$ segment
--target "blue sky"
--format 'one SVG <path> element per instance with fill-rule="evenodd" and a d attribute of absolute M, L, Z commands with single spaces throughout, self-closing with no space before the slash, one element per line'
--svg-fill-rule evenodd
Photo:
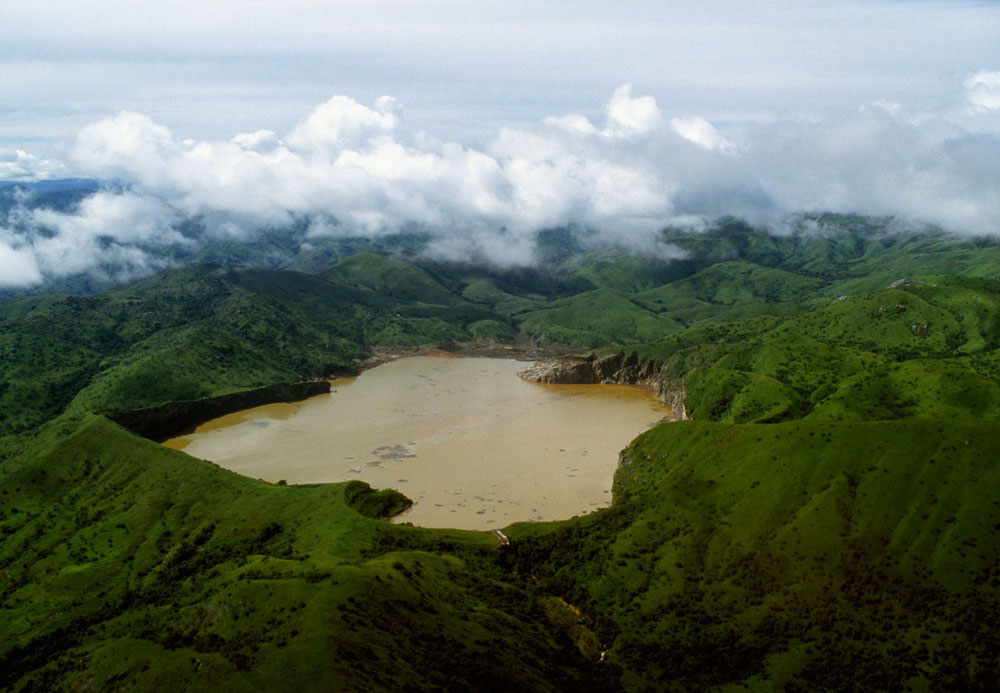
<path fill-rule="evenodd" d="M 380 234 L 414 223 L 436 236 L 431 251 L 441 257 L 481 257 L 502 265 L 533 263 L 537 229 L 574 223 L 594 230 L 608 241 L 656 253 L 656 232 L 668 224 L 697 224 L 730 213 L 779 230 L 796 211 L 836 211 L 895 216 L 902 223 L 937 225 L 959 233 L 1000 235 L 1000 3 L 990 2 L 773 0 L 765 2 L 514 2 L 435 0 L 146 2 L 106 0 L 0 2 L 5 31 L 0 48 L 0 181 L 90 175 L 125 182 L 125 190 L 102 191 L 70 215 L 18 209 L 0 224 L 0 286 L 30 286 L 51 277 L 119 264 L 137 275 L 151 270 L 156 246 L 188 242 L 173 231 L 179 219 L 198 214 L 210 233 L 233 239 L 251 238 L 257 228 L 306 218 L 312 235 Z"/>

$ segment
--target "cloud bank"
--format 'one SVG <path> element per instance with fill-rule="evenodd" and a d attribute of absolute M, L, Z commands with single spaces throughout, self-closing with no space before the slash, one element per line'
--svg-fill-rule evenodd
<path fill-rule="evenodd" d="M 663 226 L 725 215 L 743 216 L 755 224 L 771 224 L 794 212 L 836 211 L 895 216 L 970 234 L 997 234 L 1000 224 L 1000 72 L 980 71 L 965 78 L 960 100 L 936 113 L 917 113 L 886 101 L 821 118 L 777 120 L 738 132 L 724 132 L 697 114 L 668 113 L 650 96 L 634 95 L 628 85 L 617 88 L 605 105 L 602 123 L 575 113 L 546 118 L 531 127 L 502 128 L 485 148 L 476 149 L 409 129 L 400 103 L 386 95 L 368 106 L 341 94 L 316 107 L 285 134 L 267 130 L 237 134 L 225 142 L 183 139 L 142 114 L 126 111 L 83 128 L 72 149 L 75 168 L 87 174 L 124 183 L 124 190 L 98 192 L 71 213 L 16 208 L 0 226 L 0 286 L 29 286 L 49 277 L 119 266 L 136 275 L 165 262 L 156 249 L 194 242 L 176 230 L 180 220 L 198 216 L 210 234 L 249 240 L 259 227 L 280 227 L 306 218 L 311 235 L 375 235 L 417 228 L 431 235 L 430 253 L 442 258 L 487 260 L 501 266 L 525 265 L 535 261 L 535 233 L 543 228 L 572 224 L 595 230 L 603 242 L 668 253 L 655 239 Z"/>
<path fill-rule="evenodd" d="M 21 149 L 8 149 L 0 148 L 0 181 L 29 181 L 44 178 L 56 177 L 62 174 L 65 168 L 61 163 L 41 158 L 31 154 Z"/>

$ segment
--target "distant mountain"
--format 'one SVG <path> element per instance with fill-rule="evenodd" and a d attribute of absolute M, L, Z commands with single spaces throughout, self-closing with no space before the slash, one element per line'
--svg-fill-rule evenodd
<path fill-rule="evenodd" d="M 102 186 L 102 182 L 96 179 L 82 178 L 67 178 L 65 179 L 57 179 L 19 182 L 15 181 L 0 181 L 0 190 L 18 187 L 40 193 L 53 193 L 71 191 L 98 191 Z"/>
<path fill-rule="evenodd" d="M 412 228 L 375 236 L 315 234 L 310 218 L 295 218 L 289 224 L 245 229 L 245 238 L 210 232 L 203 217 L 195 216 L 175 221 L 175 229 L 184 242 L 139 241 L 121 246 L 124 259 L 140 254 L 144 262 L 127 265 L 110 253 L 99 265 L 85 272 L 46 274 L 42 283 L 29 286 L 0 288 L 0 300 L 44 293 L 90 294 L 113 288 L 128 280 L 189 263 L 202 263 L 322 273 L 357 253 L 376 253 L 414 264 L 440 281 L 470 276 L 486 278 L 509 294 L 531 287 L 533 294 L 562 297 L 602 287 L 630 293 L 654 290 L 723 261 L 744 261 L 758 266 L 784 270 L 827 282 L 855 279 L 845 284 L 851 291 L 872 290 L 891 277 L 914 273 L 960 273 L 972 276 L 992 276 L 1000 265 L 1000 239 L 993 237 L 969 238 L 935 229 L 912 229 L 887 218 L 811 213 L 791 219 L 778 231 L 753 227 L 738 219 L 722 218 L 697 231 L 685 228 L 665 228 L 658 238 L 664 254 L 637 253 L 619 246 L 602 244 L 600 234 L 575 226 L 541 229 L 535 235 L 538 264 L 518 269 L 499 270 L 480 262 L 450 263 L 436 261 L 426 256 L 432 235 Z M 29 220 L 32 210 L 50 210 L 66 214 L 76 213 L 82 201 L 99 189 L 121 190 L 116 182 L 76 179 L 0 184 L 0 222 L 27 239 L 51 236 L 54 232 Z M 113 245 L 118 242 L 109 237 L 101 242 Z"/>

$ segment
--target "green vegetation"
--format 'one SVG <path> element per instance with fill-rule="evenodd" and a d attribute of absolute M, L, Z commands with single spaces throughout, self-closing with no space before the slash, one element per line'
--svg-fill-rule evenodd
<path fill-rule="evenodd" d="M 440 305 L 448 305 L 460 302 L 454 295 L 438 283 L 423 270 L 410 264 L 381 255 L 368 252 L 362 252 L 347 258 L 323 274 L 324 277 L 343 283 L 368 289 L 383 295 L 412 302 Z"/>
<path fill-rule="evenodd" d="M 22 450 L 6 450 L 0 471 L 3 644 L 0 654 L 0 686 L 7 690 L 50 690 L 63 687 L 118 686 L 129 689 L 245 690 L 410 688 L 417 681 L 428 689 L 489 687 L 499 680 L 533 689 L 587 686 L 588 664 L 548 632 L 540 606 L 524 587 L 511 582 L 494 560 L 496 541 L 484 533 L 424 530 L 388 524 L 373 517 L 400 509 L 400 495 L 394 492 L 375 493 L 361 483 L 285 487 L 247 479 L 136 437 L 103 418 L 91 415 L 79 421 L 60 420 L 42 428 Z"/>
<path fill-rule="evenodd" d="M 528 312 L 518 316 L 521 329 L 542 341 L 560 342 L 580 346 L 596 347 L 616 342 L 646 341 L 662 334 L 682 329 L 676 322 L 667 318 L 660 318 L 630 301 L 627 295 L 610 289 L 598 289 L 553 302 L 545 309 Z"/>
<path fill-rule="evenodd" d="M 989 690 L 995 685 L 1000 547 L 1000 503 L 994 494 L 1000 482 L 994 456 L 1000 424 L 969 421 L 945 426 L 933 419 L 896 422 L 834 423 L 793 422 L 773 425 L 728 425 L 693 421 L 661 426 L 639 437 L 625 452 L 616 478 L 614 507 L 590 517 L 544 527 L 519 525 L 508 528 L 521 567 L 589 613 L 601 615 L 598 636 L 613 643 L 606 660 L 623 671 L 624 688 L 698 690 L 739 682 L 752 687 L 809 690 L 882 690 L 933 685 L 942 690 Z"/>
<path fill-rule="evenodd" d="M 0 688 L 13 691 L 84 689 L 374 689 L 771 690 L 995 690 L 1000 652 L 1000 472 L 995 461 L 1000 424 L 1000 254 L 994 243 L 891 230 L 891 221 L 829 215 L 803 218 L 787 235 L 773 236 L 728 219 L 701 233 L 667 230 L 663 240 L 688 254 L 671 264 L 610 250 L 588 250 L 586 233 L 556 228 L 538 235 L 546 272 L 438 264 L 406 254 L 421 243 L 415 236 L 383 255 L 366 246 L 310 251 L 308 266 L 321 274 L 191 264 L 102 294 L 21 297 L 0 305 Z M 663 392 L 682 392 L 689 421 L 657 425 L 627 447 L 616 475 L 613 507 L 561 522 L 511 525 L 506 548 L 489 533 L 425 529 L 384 522 L 411 502 L 395 490 L 372 490 L 367 484 L 275 485 L 235 475 L 132 434 L 102 415 L 327 376 L 348 369 L 373 346 L 533 338 L 601 348 L 617 379 L 652 376 Z"/>
<path fill-rule="evenodd" d="M 175 400 L 193 399 L 270 384 L 319 377 L 350 368 L 354 359 L 367 354 L 362 342 L 363 295 L 304 274 L 190 266 L 95 296 L 31 297 L 6 303 L 0 331 L 0 359 L 5 364 L 0 379 L 0 434 L 29 429 L 68 409 L 75 412 L 134 409 Z"/>

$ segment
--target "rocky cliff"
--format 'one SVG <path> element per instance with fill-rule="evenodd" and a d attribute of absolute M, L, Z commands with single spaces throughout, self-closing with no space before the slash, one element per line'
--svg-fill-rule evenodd
<path fill-rule="evenodd" d="M 685 404 L 686 392 L 686 386 L 683 378 L 660 378 L 655 383 L 654 388 L 659 398 L 671 409 L 672 415 L 675 421 L 685 420 L 689 419 Z"/>
<path fill-rule="evenodd" d="M 635 353 L 614 352 L 584 356 L 574 356 L 537 362 L 519 372 L 519 376 L 529 381 L 553 384 L 618 384 L 643 385 L 651 388 L 670 409 L 675 420 L 683 420 L 688 418 L 684 402 L 686 392 L 684 379 L 667 377 L 663 362 L 641 358 Z"/>

